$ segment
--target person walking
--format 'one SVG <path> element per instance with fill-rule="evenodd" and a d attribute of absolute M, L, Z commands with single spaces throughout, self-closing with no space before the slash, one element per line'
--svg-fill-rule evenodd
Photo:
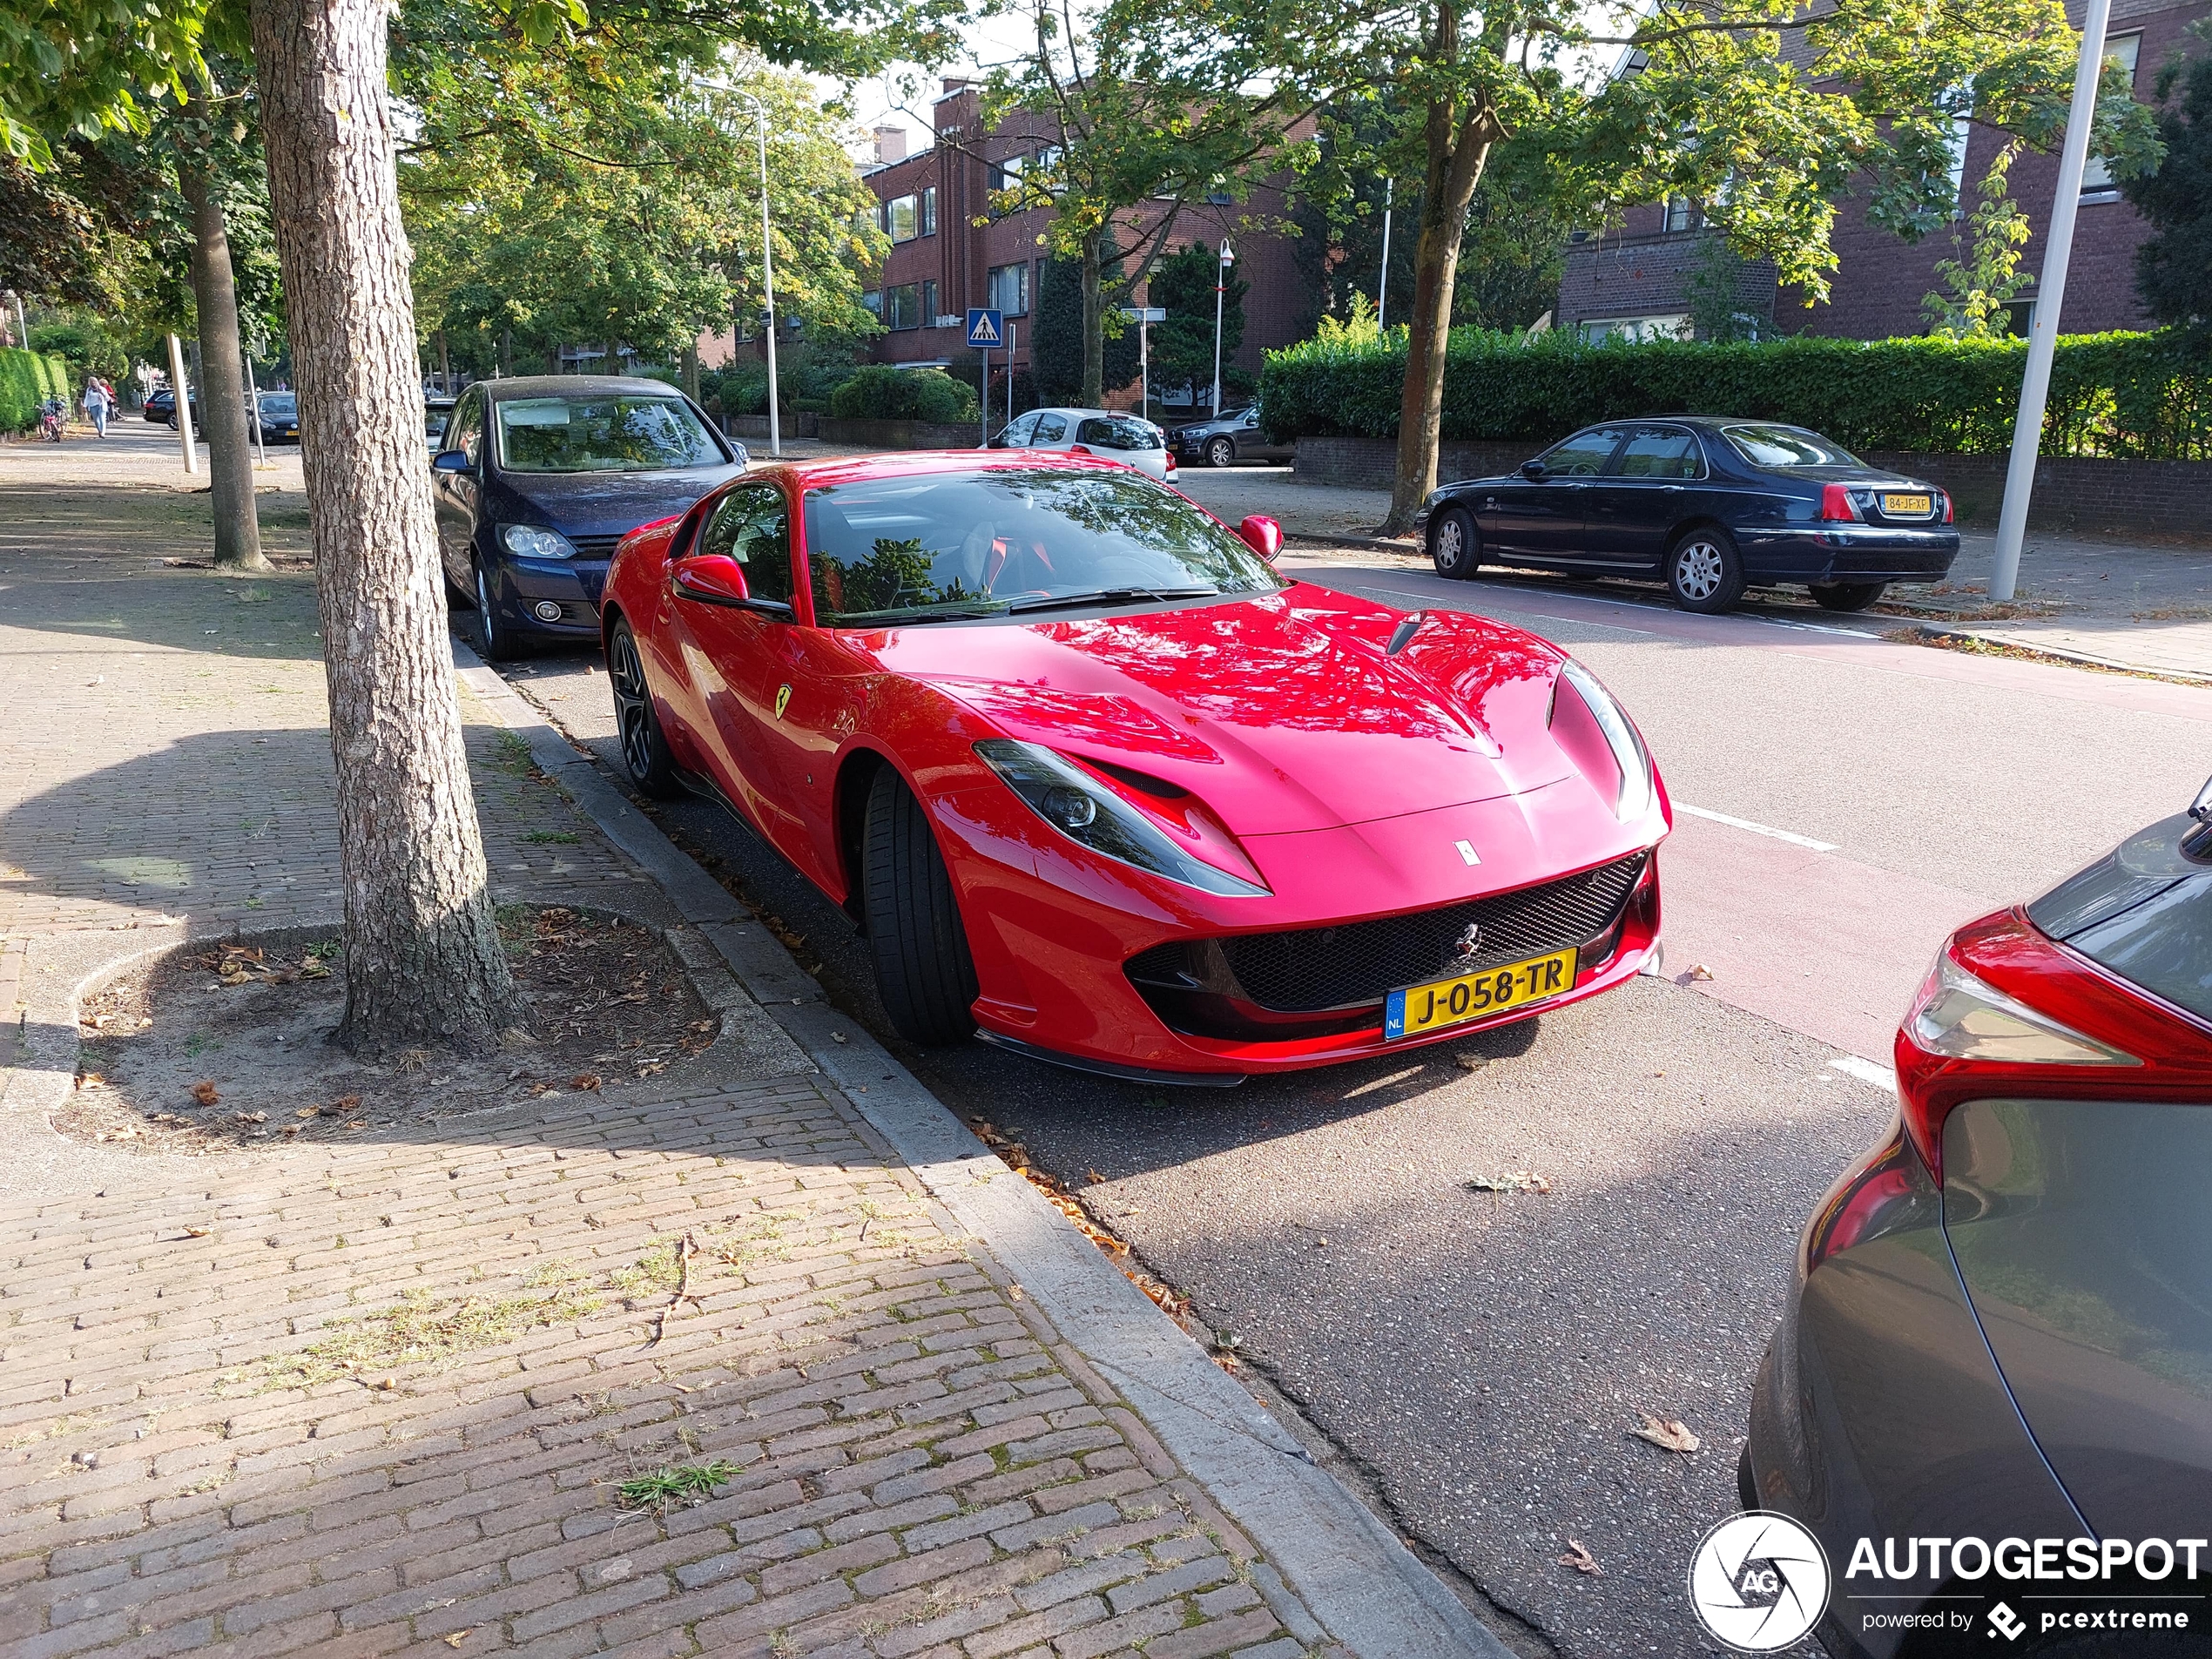
<path fill-rule="evenodd" d="M 100 377 L 93 375 L 88 377 L 82 401 L 84 412 L 93 426 L 98 436 L 104 439 L 106 435 L 107 423 L 111 409 L 111 395 Z"/>

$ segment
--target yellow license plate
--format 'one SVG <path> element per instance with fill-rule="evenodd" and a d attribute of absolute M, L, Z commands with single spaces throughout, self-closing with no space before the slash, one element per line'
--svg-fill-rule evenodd
<path fill-rule="evenodd" d="M 1479 1019 L 1568 991 L 1575 984 L 1577 951 L 1569 949 L 1475 973 L 1440 979 L 1389 993 L 1383 1035 L 1389 1041 Z"/>
<path fill-rule="evenodd" d="M 1932 511 L 1932 498 L 1927 494 L 1885 493 L 1881 497 L 1883 512 L 1894 516 L 1927 516 Z"/>

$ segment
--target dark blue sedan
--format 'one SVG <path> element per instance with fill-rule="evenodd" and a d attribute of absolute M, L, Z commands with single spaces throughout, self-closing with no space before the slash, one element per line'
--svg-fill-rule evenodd
<path fill-rule="evenodd" d="M 614 377 L 551 376 L 484 381 L 467 389 L 455 407 L 442 450 L 433 460 L 434 493 L 445 574 L 453 590 L 475 606 L 476 644 L 489 660 L 509 658 L 529 641 L 599 644 L 598 604 L 611 554 L 620 538 L 638 525 L 680 512 L 747 465 L 745 449 L 718 434 L 705 415 L 678 390 L 658 381 Z"/>
<path fill-rule="evenodd" d="M 1581 576 L 1660 577 L 1683 608 L 1706 614 L 1728 610 L 1748 588 L 1804 583 L 1823 608 L 1850 612 L 1872 606 L 1892 581 L 1936 582 L 1946 576 L 1960 548 L 1949 496 L 1935 485 L 1871 468 L 1817 433 L 1776 422 L 1709 417 L 1670 417 L 1603 424 L 1575 433 L 1523 465 L 1516 475 L 1449 483 L 1433 494 L 1425 510 L 1428 551 L 1440 575 L 1464 580 L 1485 564 L 1553 570 Z"/>

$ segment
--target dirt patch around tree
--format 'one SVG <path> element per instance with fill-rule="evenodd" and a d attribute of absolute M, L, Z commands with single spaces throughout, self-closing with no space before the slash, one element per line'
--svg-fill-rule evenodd
<path fill-rule="evenodd" d="M 296 1140 L 347 1137 L 381 1127 L 425 1124 L 580 1091 L 662 1093 L 709 1078 L 706 1054 L 720 1028 L 671 949 L 651 928 L 618 917 L 561 907 L 511 904 L 499 909 L 500 933 L 530 1013 L 530 1040 L 515 1033 L 498 1054 L 476 1058 L 430 1050 L 408 1051 L 389 1065 L 362 1062 L 327 1041 L 344 1009 L 343 950 L 335 929 L 293 929 L 185 945 L 125 968 L 83 1000 L 78 1084 L 53 1125 L 70 1137 L 173 1153 L 222 1153 Z"/>

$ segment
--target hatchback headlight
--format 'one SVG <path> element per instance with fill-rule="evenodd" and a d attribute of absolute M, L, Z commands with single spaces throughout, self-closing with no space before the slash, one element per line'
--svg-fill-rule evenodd
<path fill-rule="evenodd" d="M 1655 790 L 1652 763 L 1634 726 L 1613 697 L 1595 677 L 1579 663 L 1570 659 L 1564 664 L 1559 678 L 1584 704 L 1603 738 L 1621 776 L 1615 807 L 1617 819 L 1626 823 L 1642 817 L 1652 806 Z M 1556 720 L 1558 705 L 1555 688 L 1551 718 Z"/>
<path fill-rule="evenodd" d="M 1267 896 L 1269 890 L 1188 854 L 1134 806 L 1063 757 L 1042 745 L 1009 739 L 988 739 L 974 744 L 975 753 L 1033 810 L 1057 831 L 1096 853 L 1199 890 L 1222 896 Z"/>
<path fill-rule="evenodd" d="M 502 541 L 509 551 L 523 556 L 550 559 L 571 559 L 577 556 L 577 550 L 566 537 L 556 531 L 542 527 L 511 523 L 502 531 Z"/>

